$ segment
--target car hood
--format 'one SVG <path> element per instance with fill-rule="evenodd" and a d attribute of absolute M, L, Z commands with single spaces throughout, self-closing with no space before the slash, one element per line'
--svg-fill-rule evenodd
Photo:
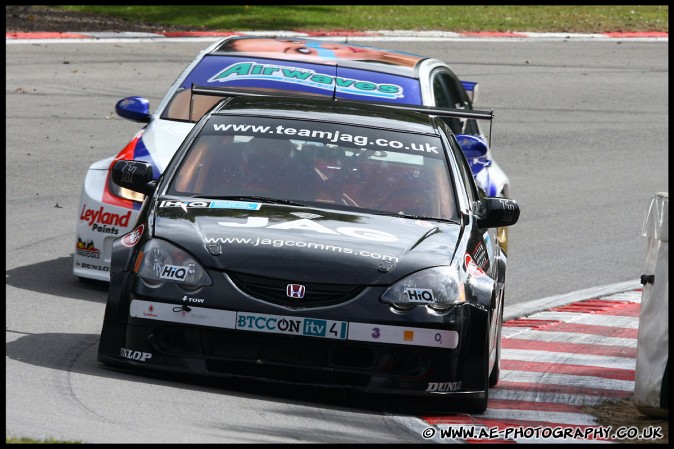
<path fill-rule="evenodd" d="M 170 241 L 198 258 L 204 266 L 212 269 L 245 273 L 292 280 L 333 283 L 354 283 L 372 285 L 389 283 L 407 274 L 431 266 L 451 264 L 461 230 L 460 225 L 452 223 L 338 211 L 327 209 L 232 201 L 179 201 L 162 199 L 158 202 L 154 224 L 154 237 Z"/>

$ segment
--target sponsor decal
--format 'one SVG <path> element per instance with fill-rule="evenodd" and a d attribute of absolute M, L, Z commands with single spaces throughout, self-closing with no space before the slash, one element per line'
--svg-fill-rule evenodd
<path fill-rule="evenodd" d="M 285 334 L 345 340 L 431 347 L 437 348 L 454 349 L 458 346 L 458 335 L 457 331 L 422 328 L 418 328 L 326 320 L 313 318 L 262 314 L 215 309 L 182 304 L 152 302 L 133 299 L 131 303 L 129 313 L 131 317 L 179 323 L 209 326 L 217 328 Z"/>
<path fill-rule="evenodd" d="M 476 276 L 481 276 L 485 275 L 485 273 L 475 262 L 471 257 L 470 254 L 466 253 L 465 256 L 465 263 L 466 269 L 469 274 L 469 275 Z"/>
<path fill-rule="evenodd" d="M 146 317 L 155 318 L 159 316 L 155 313 L 154 312 L 154 307 L 152 303 L 150 303 L 148 307 L 143 311 L 143 316 Z"/>
<path fill-rule="evenodd" d="M 161 271 L 159 277 L 161 279 L 166 279 L 176 281 L 184 281 L 186 277 L 188 271 L 188 267 L 173 265 L 165 265 L 161 267 Z"/>
<path fill-rule="evenodd" d="M 515 209 L 515 207 L 512 202 L 505 199 L 499 199 L 499 201 L 502 205 L 504 209 L 503 214 L 503 218 L 506 220 L 511 220 L 513 217 Z"/>
<path fill-rule="evenodd" d="M 103 266 L 86 263 L 82 262 L 84 263 L 78 263 L 78 264 L 81 268 L 93 270 L 102 271 L 108 272 L 110 268 L 107 266 Z"/>
<path fill-rule="evenodd" d="M 427 387 L 426 392 L 439 392 L 456 391 L 461 390 L 462 386 L 462 381 L 455 381 L 453 382 L 429 382 Z"/>
<path fill-rule="evenodd" d="M 302 240 L 280 239 L 273 239 L 230 237 L 209 238 L 205 238 L 207 248 L 212 255 L 219 255 L 221 252 L 221 244 L 232 244 L 256 246 L 272 246 L 276 248 L 289 247 L 304 248 L 348 255 L 355 255 L 380 260 L 379 270 L 385 272 L 390 270 L 399 259 L 395 256 L 387 255 L 369 251 L 365 249 L 357 249 L 341 246 Z"/>
<path fill-rule="evenodd" d="M 219 225 L 229 227 L 262 227 L 270 229 L 292 230 L 309 231 L 324 234 L 340 235 L 340 234 L 364 240 L 386 242 L 394 242 L 399 240 L 397 236 L 383 231 L 356 227 L 339 227 L 334 230 L 327 227 L 315 221 L 306 218 L 269 225 L 269 219 L 266 217 L 247 217 L 247 222 L 242 222 L 238 221 L 234 222 L 218 222 Z"/>
<path fill-rule="evenodd" d="M 416 303 L 429 303 L 434 301 L 434 295 L 432 289 L 418 288 L 405 288 L 403 293 L 407 298 L 409 302 Z"/>
<path fill-rule="evenodd" d="M 299 84 L 331 92 L 336 91 L 341 93 L 382 98 L 395 99 L 404 97 L 402 85 L 375 83 L 370 81 L 353 79 L 322 74 L 310 69 L 287 66 L 249 62 L 240 62 L 228 66 L 206 81 L 210 83 L 223 83 L 235 80 L 266 80 L 283 83 Z"/>
<path fill-rule="evenodd" d="M 183 318 L 187 318 L 189 313 L 189 321 L 202 320 L 208 320 L 212 318 L 210 315 L 194 310 L 194 308 L 185 305 L 173 307 L 173 313 L 180 313 Z"/>
<path fill-rule="evenodd" d="M 119 233 L 119 229 L 115 227 L 110 227 L 103 225 L 103 226 L 96 224 L 95 223 L 92 227 L 92 231 L 94 231 L 102 233 L 114 235 L 118 235 Z"/>
<path fill-rule="evenodd" d="M 431 347 L 440 348 L 453 349 L 458 346 L 458 332 L 451 330 L 443 330 L 423 328 L 382 325 L 348 322 L 348 340 L 356 341 L 373 342 Z"/>
<path fill-rule="evenodd" d="M 292 298 L 302 299 L 304 297 L 305 293 L 305 287 L 304 285 L 296 284 L 288 284 L 286 288 L 286 293 L 287 297 Z"/>
<path fill-rule="evenodd" d="M 252 136 L 266 134 L 277 134 L 287 136 L 296 136 L 317 139 L 327 143 L 348 142 L 362 147 L 371 146 L 382 148 L 388 148 L 398 152 L 420 152 L 431 153 L 426 155 L 439 158 L 442 157 L 437 145 L 432 145 L 428 142 L 418 142 L 410 141 L 406 139 L 400 140 L 395 139 L 391 140 L 382 137 L 376 138 L 369 138 L 368 136 L 341 132 L 340 130 L 327 131 L 328 127 L 324 130 L 305 128 L 288 127 L 283 125 L 278 125 L 274 127 L 248 124 L 226 123 L 213 123 L 213 132 L 229 132 L 233 131 L 237 133 L 243 132 Z M 416 178 L 420 172 L 415 170 Z M 396 137 L 402 138 L 404 136 L 399 134 Z"/>
<path fill-rule="evenodd" d="M 121 348 L 120 355 L 125 358 L 137 361 L 144 362 L 152 358 L 152 354 L 146 352 L 136 351 L 124 348 Z"/>
<path fill-rule="evenodd" d="M 197 303 L 204 303 L 205 299 L 201 298 L 197 298 L 189 297 L 186 295 L 182 297 L 182 301 L 184 302 Z"/>
<path fill-rule="evenodd" d="M 488 269 L 489 265 L 489 259 L 484 245 L 480 240 L 474 249 L 472 253 L 472 257 L 475 262 L 480 268 L 484 269 Z"/>
<path fill-rule="evenodd" d="M 319 337 L 343 340 L 347 338 L 348 322 L 286 316 L 281 316 L 257 314 L 238 312 L 237 314 L 236 329 L 264 332 Z"/>
<path fill-rule="evenodd" d="M 165 200 L 160 203 L 159 207 L 165 208 L 174 207 L 181 207 L 186 213 L 188 208 L 201 208 L 199 209 L 207 208 L 228 209 L 259 210 L 262 204 L 258 203 L 241 201 L 226 200 L 210 201 L 175 201 Z"/>
<path fill-rule="evenodd" d="M 137 166 L 129 161 L 127 161 L 122 169 L 122 177 L 121 182 L 129 184 L 133 184 L 133 175 L 137 168 Z"/>
<path fill-rule="evenodd" d="M 194 324 L 229 329 L 234 329 L 236 318 L 236 312 L 232 311 L 212 309 L 190 305 L 191 306 L 163 303 L 151 303 L 147 301 L 137 300 L 132 300 L 130 307 L 129 315 L 134 318 L 139 318 L 186 324 Z M 150 306 L 152 306 L 152 314 L 147 313 Z"/>
<path fill-rule="evenodd" d="M 97 210 L 87 209 L 85 203 L 80 215 L 80 220 L 85 221 L 91 226 L 92 231 L 108 234 L 118 235 L 120 230 L 116 227 L 128 227 L 131 215 L 131 211 L 129 211 L 125 214 L 121 215 L 115 213 L 105 212 L 103 207 L 101 207 Z"/>
<path fill-rule="evenodd" d="M 142 223 L 138 228 L 123 236 L 121 242 L 122 244 L 128 247 L 132 247 L 136 245 L 140 239 L 143 233 L 144 229 L 144 225 Z"/>
<path fill-rule="evenodd" d="M 92 240 L 85 242 L 78 236 L 78 240 L 76 246 L 76 254 L 79 256 L 98 259 L 100 258 L 100 250 L 96 248 Z"/>

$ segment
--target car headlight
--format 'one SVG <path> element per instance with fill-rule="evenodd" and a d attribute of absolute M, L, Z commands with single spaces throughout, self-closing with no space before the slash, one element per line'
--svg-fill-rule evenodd
<path fill-rule="evenodd" d="M 382 296 L 382 300 L 396 308 L 406 310 L 420 304 L 426 305 L 433 309 L 443 311 L 456 304 L 465 302 L 465 294 L 464 285 L 460 278 L 458 271 L 454 267 L 442 266 L 419 271 L 404 278 L 388 288 Z"/>
<path fill-rule="evenodd" d="M 204 268 L 191 256 L 181 249 L 165 241 L 152 239 L 145 244 L 139 253 L 134 266 L 134 270 L 147 285 L 155 287 L 168 282 L 174 282 L 184 289 L 189 290 L 194 290 L 203 286 L 211 285 L 212 281 Z"/>

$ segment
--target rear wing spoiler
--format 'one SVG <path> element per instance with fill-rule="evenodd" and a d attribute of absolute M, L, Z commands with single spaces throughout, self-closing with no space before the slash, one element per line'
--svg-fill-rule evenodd
<path fill-rule="evenodd" d="M 270 97 L 294 99 L 302 98 L 313 99 L 327 97 L 323 95 L 318 95 L 279 91 L 266 91 L 251 89 L 239 89 L 212 87 L 203 87 L 192 85 L 192 91 L 191 98 L 195 95 L 209 96 L 213 96 L 225 98 L 230 97 Z M 416 105 L 372 102 L 366 102 L 369 104 L 397 109 L 413 111 L 435 116 L 449 117 L 461 119 L 489 120 L 490 124 L 489 140 L 491 141 L 491 127 L 494 117 L 494 113 L 493 109 L 489 111 L 485 110 L 473 110 L 429 107 Z M 363 104 L 360 101 L 339 99 L 332 96 L 333 101 L 338 102 Z M 190 105 L 190 110 L 192 106 L 192 99 Z"/>

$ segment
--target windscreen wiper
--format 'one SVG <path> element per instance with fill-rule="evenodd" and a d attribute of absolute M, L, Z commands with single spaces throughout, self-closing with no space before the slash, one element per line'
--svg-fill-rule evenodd
<path fill-rule="evenodd" d="M 237 201 L 252 201 L 270 204 L 280 204 L 298 206 L 305 207 L 308 205 L 292 200 L 275 198 L 271 197 L 252 195 L 244 195 L 240 196 L 236 195 L 229 196 L 209 195 L 192 195 L 191 198 L 199 198 L 220 200 Z"/>
<path fill-rule="evenodd" d="M 406 218 L 411 219 L 429 221 L 436 221 L 454 223 L 459 224 L 458 220 L 454 219 L 449 219 L 430 216 L 418 215 L 413 214 L 397 213 L 392 213 L 394 212 L 388 213 L 381 212 L 376 214 L 377 215 Z"/>

